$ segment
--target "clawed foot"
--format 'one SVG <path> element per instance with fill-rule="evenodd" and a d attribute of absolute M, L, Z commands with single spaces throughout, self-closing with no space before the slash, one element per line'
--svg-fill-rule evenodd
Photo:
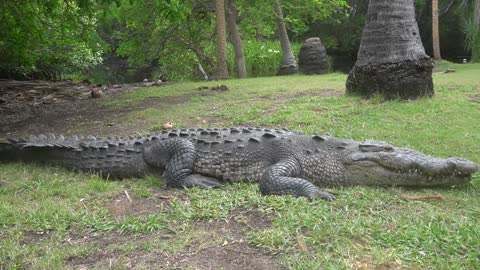
<path fill-rule="evenodd" d="M 222 185 L 213 178 L 208 177 L 197 174 L 193 174 L 188 176 L 184 179 L 182 185 L 187 188 L 196 187 L 198 187 L 204 189 L 209 189 L 222 187 Z"/>

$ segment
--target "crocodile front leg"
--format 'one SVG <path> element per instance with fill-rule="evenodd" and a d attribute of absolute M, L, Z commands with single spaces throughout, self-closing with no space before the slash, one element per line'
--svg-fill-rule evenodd
<path fill-rule="evenodd" d="M 334 200 L 335 196 L 327 192 L 321 191 L 314 185 L 305 179 L 294 177 L 299 175 L 301 168 L 297 161 L 293 159 L 287 159 L 279 162 L 270 167 L 264 175 L 260 182 L 260 190 L 263 195 L 284 195 L 303 196 L 311 199 L 320 198 L 328 200 Z"/>
<path fill-rule="evenodd" d="M 214 188 L 222 186 L 215 179 L 197 174 L 193 174 L 193 164 L 196 156 L 194 144 L 190 141 L 185 139 L 170 139 L 172 140 L 153 141 L 144 147 L 144 158 L 147 164 L 164 169 L 164 174 L 163 176 L 166 181 L 167 186 L 177 188 L 186 187 L 188 188 L 196 186 L 202 188 Z"/>

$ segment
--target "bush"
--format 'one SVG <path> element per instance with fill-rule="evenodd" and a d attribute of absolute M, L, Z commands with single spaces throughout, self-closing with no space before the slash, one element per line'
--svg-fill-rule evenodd
<path fill-rule="evenodd" d="M 282 54 L 279 41 L 275 40 L 260 41 L 252 40 L 248 40 L 243 43 L 246 60 L 247 73 L 248 77 L 255 77 L 274 76 L 277 72 L 282 62 Z M 229 43 L 228 58 L 228 64 L 231 77 L 234 77 L 235 73 L 235 56 L 233 51 L 233 47 Z M 298 55 L 301 44 L 297 43 L 290 43 L 294 52 L 294 55 Z"/>

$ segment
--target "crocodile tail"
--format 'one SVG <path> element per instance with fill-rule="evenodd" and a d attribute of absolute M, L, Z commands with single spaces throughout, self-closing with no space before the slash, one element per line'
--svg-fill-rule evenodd
<path fill-rule="evenodd" d="M 69 149 L 67 150 L 75 149 L 75 146 L 61 135 L 57 136 L 50 134 L 44 135 L 42 134 L 37 136 L 32 135 L 28 138 L 22 138 L 14 139 L 10 138 L 2 140 L 0 138 L 0 162 L 24 161 L 28 162 L 37 161 L 46 161 L 50 157 L 46 156 L 54 149 L 61 150 Z"/>

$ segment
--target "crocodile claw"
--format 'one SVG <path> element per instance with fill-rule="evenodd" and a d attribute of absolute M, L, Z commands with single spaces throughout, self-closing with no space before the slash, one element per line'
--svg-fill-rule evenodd
<path fill-rule="evenodd" d="M 198 187 L 204 189 L 206 189 L 219 188 L 223 186 L 213 178 L 208 177 L 197 174 L 193 174 L 186 177 L 183 182 L 183 186 L 187 188 L 196 187 Z"/>
<path fill-rule="evenodd" d="M 336 198 L 336 196 L 328 192 L 321 191 L 317 191 L 312 199 L 319 198 L 329 201 L 335 200 Z"/>

